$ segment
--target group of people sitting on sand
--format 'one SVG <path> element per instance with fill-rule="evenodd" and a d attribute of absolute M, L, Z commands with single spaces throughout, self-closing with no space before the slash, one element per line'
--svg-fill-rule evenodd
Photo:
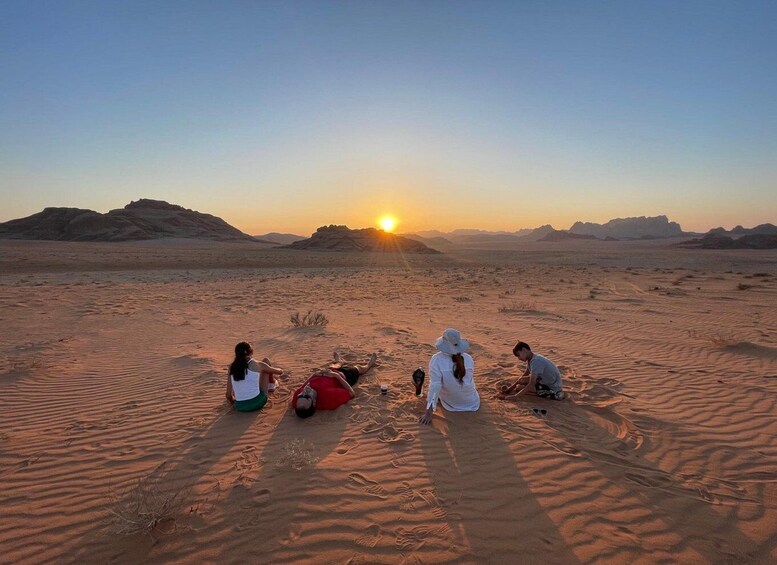
<path fill-rule="evenodd" d="M 480 406 L 480 398 L 474 382 L 474 360 L 468 352 L 470 343 L 455 329 L 449 327 L 435 343 L 438 352 L 433 355 L 429 363 L 429 382 L 425 412 L 419 420 L 424 424 L 430 424 L 438 402 L 448 411 L 477 411 Z M 318 409 L 332 411 L 355 397 L 354 387 L 362 376 L 377 365 L 377 355 L 373 352 L 364 365 L 343 363 L 338 353 L 334 353 L 334 362 L 325 369 L 314 372 L 293 394 L 291 404 L 299 418 L 309 418 Z M 276 376 L 284 375 L 284 369 L 274 366 L 267 357 L 257 362 L 253 357 L 253 348 L 248 342 L 240 342 L 235 347 L 235 358 L 229 368 L 225 398 L 239 411 L 245 412 L 259 410 L 266 404 L 269 395 L 277 386 Z M 519 341 L 513 349 L 513 354 L 526 364 L 526 370 L 516 382 L 502 387 L 498 397 L 502 399 L 516 399 L 524 395 L 532 395 L 561 401 L 565 396 L 560 372 L 556 365 L 544 356 L 534 353 L 526 342 Z M 425 372 L 419 368 L 412 375 L 417 397 L 421 395 L 425 378 Z"/>

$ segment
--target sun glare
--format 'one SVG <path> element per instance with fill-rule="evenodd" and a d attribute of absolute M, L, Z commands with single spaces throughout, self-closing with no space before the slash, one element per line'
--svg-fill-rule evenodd
<path fill-rule="evenodd" d="M 386 232 L 393 232 L 397 225 L 398 221 L 394 216 L 388 215 L 384 215 L 378 219 L 378 226 Z"/>

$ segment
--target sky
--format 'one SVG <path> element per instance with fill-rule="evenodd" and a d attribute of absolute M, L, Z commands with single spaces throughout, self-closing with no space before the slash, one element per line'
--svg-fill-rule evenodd
<path fill-rule="evenodd" d="M 602 223 L 617 217 L 666 215 L 688 231 L 777 221 L 777 2 L 773 1 L 471 1 L 158 1 L 1 0 L 0 5 L 0 222 L 36 213 L 51 205 L 107 211 L 141 198 L 159 199 L 218 216 L 251 235 L 274 231 L 307 235 L 326 223 L 368 228 L 384 213 L 398 218 L 397 232 L 467 228 L 513 231 L 548 224 L 562 230 L 578 220 Z"/>

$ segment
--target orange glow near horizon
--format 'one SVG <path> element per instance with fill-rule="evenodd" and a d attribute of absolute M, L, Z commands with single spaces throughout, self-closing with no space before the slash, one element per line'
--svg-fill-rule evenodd
<path fill-rule="evenodd" d="M 386 232 L 393 232 L 396 228 L 398 222 L 397 218 L 391 215 L 384 215 L 377 219 L 378 226 Z"/>

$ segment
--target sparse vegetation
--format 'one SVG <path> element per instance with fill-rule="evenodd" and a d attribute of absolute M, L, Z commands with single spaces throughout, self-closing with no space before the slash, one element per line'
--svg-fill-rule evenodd
<path fill-rule="evenodd" d="M 720 332 L 712 333 L 706 333 L 693 330 L 689 330 L 688 333 L 689 337 L 690 337 L 704 341 L 717 348 L 722 348 L 736 345 L 742 341 L 736 338 L 733 334 Z"/>
<path fill-rule="evenodd" d="M 148 476 L 140 480 L 117 500 L 113 508 L 109 510 L 110 525 L 114 533 L 124 535 L 147 534 L 151 535 L 165 524 L 171 524 L 174 528 L 177 517 L 185 505 L 189 494 L 188 490 L 180 489 L 164 492 L 158 483 L 153 481 Z"/>
<path fill-rule="evenodd" d="M 737 286 L 737 289 L 741 291 L 747 290 L 753 288 L 753 285 L 751 285 L 743 283 L 739 283 Z"/>
<path fill-rule="evenodd" d="M 295 438 L 281 448 L 279 456 L 275 464 L 277 468 L 290 469 L 298 471 L 314 465 L 319 459 L 314 456 L 312 446 L 304 439 Z"/>
<path fill-rule="evenodd" d="M 329 321 L 327 317 L 323 313 L 310 310 L 301 316 L 299 312 L 296 312 L 290 316 L 290 321 L 293 327 L 322 327 L 328 325 Z"/>
<path fill-rule="evenodd" d="M 453 300 L 457 302 L 469 302 L 472 300 L 468 297 L 464 296 L 457 296 L 459 297 L 454 297 Z"/>
<path fill-rule="evenodd" d="M 525 301 L 520 302 L 513 302 L 507 305 L 499 307 L 498 311 L 501 313 L 509 313 L 527 311 L 532 311 L 537 310 L 537 305 L 535 302 Z"/>

